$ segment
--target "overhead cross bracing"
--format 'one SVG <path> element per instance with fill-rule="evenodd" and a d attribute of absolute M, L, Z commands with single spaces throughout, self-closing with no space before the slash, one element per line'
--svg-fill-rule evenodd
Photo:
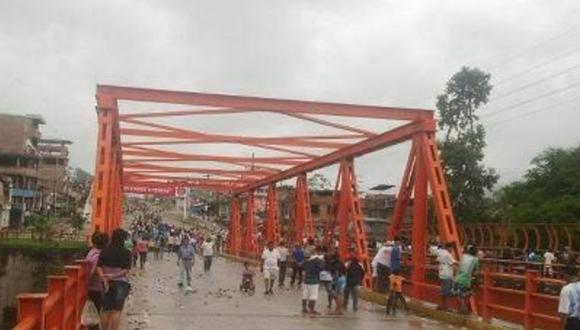
<path fill-rule="evenodd" d="M 121 144 L 124 185 L 181 184 L 211 190 L 234 190 L 238 191 L 291 177 L 292 173 L 308 171 L 334 163 L 341 157 L 358 155 L 367 152 L 366 148 L 379 148 L 401 141 L 422 127 L 418 124 L 396 128 L 386 135 L 382 132 L 346 123 L 344 119 L 369 118 L 382 121 L 383 127 L 394 126 L 386 120 L 407 121 L 432 119 L 432 112 L 427 110 L 272 99 L 211 94 L 189 93 L 109 86 L 98 86 L 98 108 L 114 108 L 118 111 L 119 133 Z M 263 129 L 262 135 L 251 134 L 250 130 L 260 133 L 260 127 L 242 127 L 241 124 L 264 123 L 264 115 L 271 124 Z M 228 118 L 228 124 L 223 121 L 215 117 Z M 290 134 L 302 131 L 307 134 Z M 127 108 L 136 110 L 123 110 L 125 103 Z M 281 135 L 285 130 L 290 133 Z"/>

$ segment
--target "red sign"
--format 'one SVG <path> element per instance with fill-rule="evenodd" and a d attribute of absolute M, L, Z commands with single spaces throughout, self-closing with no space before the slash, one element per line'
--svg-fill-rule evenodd
<path fill-rule="evenodd" d="M 130 193 L 143 194 L 157 195 L 168 196 L 174 196 L 175 194 L 175 188 L 171 187 L 163 187 L 141 186 L 134 186 L 128 185 L 130 186 L 124 186 L 124 192 Z"/>

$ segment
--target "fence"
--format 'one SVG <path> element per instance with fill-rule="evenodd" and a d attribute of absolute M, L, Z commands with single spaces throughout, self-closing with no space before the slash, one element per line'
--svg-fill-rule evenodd
<path fill-rule="evenodd" d="M 507 321 L 519 324 L 528 329 L 536 328 L 545 329 L 560 329 L 560 320 L 557 310 L 560 291 L 565 282 L 559 279 L 541 277 L 540 265 L 536 263 L 489 259 L 482 259 L 483 270 L 477 276 L 477 284 L 473 289 L 473 293 L 477 314 L 488 322 L 494 319 Z M 415 283 L 409 280 L 405 282 L 404 289 L 405 293 L 419 300 L 440 304 L 440 288 L 437 270 L 437 266 L 433 264 L 422 265 L 425 269 L 426 275 L 424 281 L 420 283 Z M 415 265 L 409 260 L 405 260 L 405 273 L 410 274 Z M 564 266 L 555 264 L 556 269 Z M 420 288 L 413 290 L 414 286 Z"/>
<path fill-rule="evenodd" d="M 18 295 L 18 315 L 17 324 L 12 330 L 42 330 L 49 329 L 68 330 L 79 329 L 81 313 L 87 297 L 87 293 L 86 286 L 88 273 L 87 268 L 87 264 L 85 260 L 77 260 L 74 265 L 64 266 L 64 275 L 56 275 L 48 276 L 48 293 L 27 293 Z"/>

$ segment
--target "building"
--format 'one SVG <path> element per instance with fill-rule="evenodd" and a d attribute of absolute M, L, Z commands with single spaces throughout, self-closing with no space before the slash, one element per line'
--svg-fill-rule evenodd
<path fill-rule="evenodd" d="M 39 127 L 46 123 L 40 115 L 22 115 L 0 114 L 0 175 L 3 179 L 3 186 L 8 185 L 10 205 L 9 216 L 9 226 L 20 226 L 26 212 L 40 208 L 41 202 L 41 196 L 39 190 L 39 156 L 38 145 L 41 135 Z"/>
<path fill-rule="evenodd" d="M 72 174 L 69 170 L 69 154 L 68 145 L 72 144 L 71 141 L 59 139 L 40 139 L 38 143 L 38 149 L 40 158 L 38 171 L 39 177 L 39 189 L 43 197 L 42 205 L 51 210 L 56 209 L 65 211 L 70 209 L 74 204 L 74 197 L 72 193 L 72 187 L 71 178 Z"/>
<path fill-rule="evenodd" d="M 9 226 L 10 212 L 11 208 L 10 189 L 10 181 L 8 177 L 0 177 L 0 229 L 4 228 Z"/>
<path fill-rule="evenodd" d="M 396 198 L 394 194 L 383 193 L 361 194 L 361 206 L 368 238 L 374 240 L 384 240 L 386 233 L 386 229 L 393 211 Z M 325 231 L 328 223 L 332 219 L 333 190 L 327 189 L 310 190 L 310 206 L 316 235 L 321 238 Z M 278 204 L 283 233 L 292 229 L 290 225 L 294 215 L 294 187 L 288 186 L 282 186 L 277 189 L 278 199 Z"/>

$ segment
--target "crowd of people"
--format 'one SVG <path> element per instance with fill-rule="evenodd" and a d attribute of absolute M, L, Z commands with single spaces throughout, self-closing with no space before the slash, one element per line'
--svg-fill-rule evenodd
<path fill-rule="evenodd" d="M 261 255 L 260 270 L 264 278 L 264 295 L 273 295 L 276 282 L 280 288 L 285 287 L 287 274 L 290 270 L 290 288 L 297 288 L 302 290 L 302 312 L 307 315 L 319 315 L 316 306 L 319 296 L 319 288 L 321 287 L 325 290 L 328 302 L 327 307 L 329 314 L 342 315 L 352 299 L 353 311 L 358 311 L 358 293 L 364 277 L 365 271 L 363 266 L 354 254 L 343 264 L 335 250 L 316 245 L 312 238 L 301 244 L 295 244 L 290 251 L 284 242 L 280 242 L 279 246 L 275 247 L 273 242 L 268 242 Z M 248 285 L 249 272 L 243 271 L 242 287 Z"/>
<path fill-rule="evenodd" d="M 326 293 L 328 315 L 343 315 L 351 303 L 354 313 L 358 310 L 359 292 L 366 275 L 372 278 L 373 289 L 386 297 L 386 313 L 395 315 L 398 308 L 409 310 L 403 294 L 404 272 L 403 256 L 411 251 L 411 245 L 396 238 L 380 245 L 370 264 L 369 274 L 352 248 L 348 256 L 341 258 L 334 243 L 330 247 L 319 245 L 312 238 L 289 246 L 282 240 L 276 247 L 274 242 L 268 242 L 261 254 L 260 269 L 264 279 L 264 295 L 274 295 L 276 287 L 284 288 L 289 281 L 289 289 L 301 289 L 301 309 L 304 315 L 319 315 L 317 305 L 321 289 Z M 226 231 L 208 221 L 199 221 L 196 226 L 187 229 L 164 222 L 160 214 L 146 209 L 135 212 L 134 220 L 129 226 L 129 231 L 116 229 L 109 238 L 105 233 L 95 232 L 92 237 L 92 248 L 87 257 L 91 270 L 88 295 L 101 315 L 101 330 L 119 330 L 120 314 L 130 289 L 128 275 L 131 267 L 147 268 L 150 249 L 154 252 L 154 260 L 163 260 L 167 254 L 175 255 L 177 261 L 178 285 L 188 291 L 192 291 L 192 268 L 198 255 L 203 259 L 203 269 L 207 274 L 211 271 L 214 255 L 221 252 Z M 473 289 L 477 282 L 477 275 L 482 258 L 494 258 L 501 260 L 518 260 L 540 265 L 544 276 L 553 277 L 556 262 L 563 264 L 568 284 L 561 290 L 559 309 L 565 329 L 580 329 L 580 281 L 577 276 L 577 259 L 569 247 L 560 252 L 546 250 L 541 254 L 535 251 L 518 254 L 500 251 L 499 257 L 490 250 L 479 249 L 472 243 L 464 247 L 464 253 L 457 260 L 454 256 L 454 245 L 450 243 L 444 244 L 432 243 L 426 250 L 438 264 L 437 273 L 440 283 L 441 302 L 437 309 L 445 311 L 450 311 L 450 299 L 458 301 L 458 312 L 468 313 Z M 240 291 L 253 294 L 256 288 L 254 281 L 255 274 L 250 265 L 245 263 L 241 275 Z"/>
<path fill-rule="evenodd" d="M 204 221 L 199 221 L 188 229 L 164 222 L 160 215 L 162 210 L 155 211 L 142 204 L 132 206 L 127 210 L 133 214 L 133 220 L 128 227 L 128 231 L 121 229 L 114 230 L 110 237 L 105 233 L 97 231 L 91 237 L 91 248 L 86 257 L 90 270 L 88 280 L 88 297 L 100 319 L 99 324 L 93 324 L 87 328 L 91 329 L 116 330 L 120 328 L 121 313 L 130 290 L 129 272 L 132 267 L 144 270 L 150 263 L 148 256 L 150 252 L 154 252 L 154 261 L 163 261 L 167 255 L 176 255 L 179 277 L 178 286 L 182 287 L 187 291 L 192 291 L 192 269 L 196 255 L 200 255 L 203 260 L 203 267 L 206 274 L 211 271 L 214 255 L 222 250 L 224 232 L 218 225 Z"/>

